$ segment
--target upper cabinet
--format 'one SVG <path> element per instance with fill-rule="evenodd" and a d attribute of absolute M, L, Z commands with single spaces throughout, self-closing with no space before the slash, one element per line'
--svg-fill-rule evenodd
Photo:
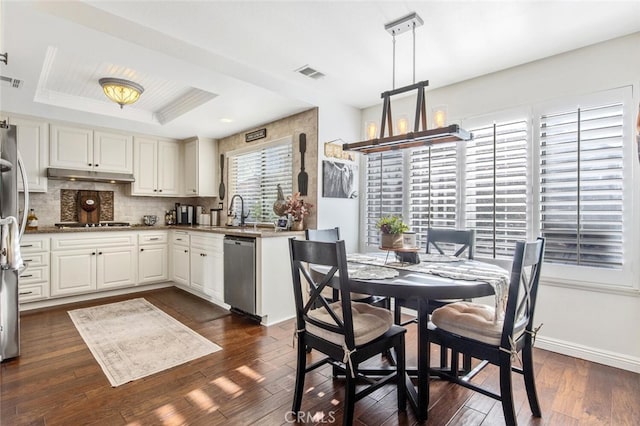
<path fill-rule="evenodd" d="M 218 196 L 218 146 L 215 140 L 204 138 L 196 138 L 185 141 L 184 148 L 184 192 L 186 196 Z"/>
<path fill-rule="evenodd" d="M 181 160 L 179 143 L 175 141 L 136 137 L 134 141 L 134 174 L 135 180 L 132 184 L 132 195 L 175 196 L 180 194 L 180 168 Z"/>
<path fill-rule="evenodd" d="M 120 173 L 133 173 L 133 142 L 131 136 L 115 133 L 111 133 L 84 128 L 52 124 L 50 135 L 50 166 L 78 170 L 87 170 Z"/>
<path fill-rule="evenodd" d="M 48 160 L 48 125 L 45 121 L 13 117 L 9 117 L 9 124 L 17 126 L 17 137 L 18 149 L 26 169 L 29 192 L 47 192 L 47 182 L 46 171 Z M 19 190 L 24 191 L 22 181 L 23 180 L 19 179 Z"/>

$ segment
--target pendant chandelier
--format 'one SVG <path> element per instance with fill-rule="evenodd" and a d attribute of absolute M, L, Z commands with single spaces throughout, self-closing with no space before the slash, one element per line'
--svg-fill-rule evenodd
<path fill-rule="evenodd" d="M 425 90 L 429 83 L 428 80 L 415 83 L 415 28 L 423 24 L 423 20 L 415 12 L 385 25 L 385 30 L 393 36 L 393 89 L 382 93 L 383 105 L 381 124 L 378 138 L 372 138 L 372 129 L 376 128 L 369 123 L 367 130 L 369 140 L 344 144 L 342 149 L 360 152 L 364 154 L 423 146 L 428 146 L 438 143 L 472 140 L 473 135 L 455 124 L 429 129 L 427 125 Z M 395 89 L 395 36 L 408 31 L 413 31 L 413 84 Z M 391 96 L 407 93 L 415 90 L 417 93 L 413 132 L 402 133 L 407 126 L 406 118 L 398 135 L 394 135 L 391 107 Z"/>
<path fill-rule="evenodd" d="M 121 110 L 124 105 L 128 105 L 136 102 L 144 91 L 144 88 L 138 84 L 127 80 L 115 78 L 100 78 L 99 83 L 103 89 L 105 95 L 114 102 L 120 105 Z"/>

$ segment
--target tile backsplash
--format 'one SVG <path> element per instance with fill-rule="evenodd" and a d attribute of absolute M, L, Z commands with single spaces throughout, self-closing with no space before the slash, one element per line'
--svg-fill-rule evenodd
<path fill-rule="evenodd" d="M 76 191 L 81 190 L 108 191 L 113 193 L 113 220 L 135 224 L 143 224 L 143 215 L 158 215 L 158 224 L 164 224 L 164 215 L 167 210 L 171 210 L 175 207 L 175 203 L 185 204 L 200 205 L 204 207 L 206 212 L 217 207 L 217 197 L 198 197 L 189 198 L 177 197 L 173 198 L 130 196 L 130 184 L 116 184 L 85 182 L 73 182 L 58 180 L 49 180 L 47 193 L 29 193 L 29 207 L 34 209 L 38 218 L 40 227 L 52 226 L 56 223 L 63 221 L 61 217 L 61 208 L 63 201 L 63 193 L 65 198 L 70 193 L 62 190 Z M 21 198 L 20 205 L 22 205 L 22 193 L 20 193 Z"/>

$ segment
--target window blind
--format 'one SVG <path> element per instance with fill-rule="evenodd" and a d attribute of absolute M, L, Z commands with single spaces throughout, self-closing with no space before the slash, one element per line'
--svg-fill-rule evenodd
<path fill-rule="evenodd" d="M 620 102 L 588 108 L 582 108 L 540 116 L 540 174 L 541 208 L 540 213 L 541 233 L 546 238 L 545 261 L 557 263 L 621 269 L 623 260 L 623 106 Z"/>
<path fill-rule="evenodd" d="M 229 198 L 235 194 L 240 194 L 244 198 L 245 214 L 250 212 L 250 217 L 255 220 L 265 222 L 275 221 L 276 216 L 273 210 L 273 205 L 277 198 L 277 185 L 280 184 L 285 195 L 292 193 L 292 143 L 287 143 L 263 148 L 255 151 L 236 155 L 230 157 L 229 172 L 230 179 L 229 186 Z M 234 212 L 239 212 L 240 206 L 239 199 L 234 205 Z"/>
<path fill-rule="evenodd" d="M 376 227 L 376 223 L 382 216 L 389 215 L 403 216 L 403 194 L 404 190 L 403 167 L 403 156 L 402 151 L 389 151 L 380 153 L 374 153 L 366 156 L 366 179 L 365 238 L 365 245 L 379 247 L 379 231 Z"/>
<path fill-rule="evenodd" d="M 417 233 L 420 246 L 425 247 L 428 228 L 456 228 L 457 167 L 456 143 L 445 143 L 411 151 L 409 172 L 410 186 L 409 196 L 410 200 L 410 228 Z"/>
<path fill-rule="evenodd" d="M 466 144 L 465 163 L 465 203 L 466 227 L 476 231 L 476 242 L 475 251 L 477 256 L 496 258 L 512 258 L 516 242 L 526 240 L 527 230 L 527 131 L 528 125 L 526 120 L 517 120 L 505 123 L 495 123 L 487 126 L 471 129 L 474 139 Z"/>

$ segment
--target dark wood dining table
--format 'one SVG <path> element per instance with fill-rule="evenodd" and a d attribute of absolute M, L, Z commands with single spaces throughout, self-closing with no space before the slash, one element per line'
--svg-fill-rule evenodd
<path fill-rule="evenodd" d="M 463 299 L 493 295 L 495 289 L 485 281 L 454 279 L 427 273 L 408 270 L 399 267 L 397 276 L 393 278 L 379 279 L 362 279 L 349 277 L 352 292 L 404 299 L 413 299 L 417 301 L 417 314 L 418 328 L 417 355 L 418 363 L 417 368 L 407 368 L 408 373 L 416 378 L 416 386 L 407 376 L 407 389 L 410 402 L 416 413 L 417 418 L 422 421 L 427 419 L 429 402 L 429 380 L 430 360 L 428 334 L 427 332 L 429 319 L 428 306 L 430 299 Z M 461 260 L 454 265 L 500 270 L 497 266 L 473 260 Z"/>

